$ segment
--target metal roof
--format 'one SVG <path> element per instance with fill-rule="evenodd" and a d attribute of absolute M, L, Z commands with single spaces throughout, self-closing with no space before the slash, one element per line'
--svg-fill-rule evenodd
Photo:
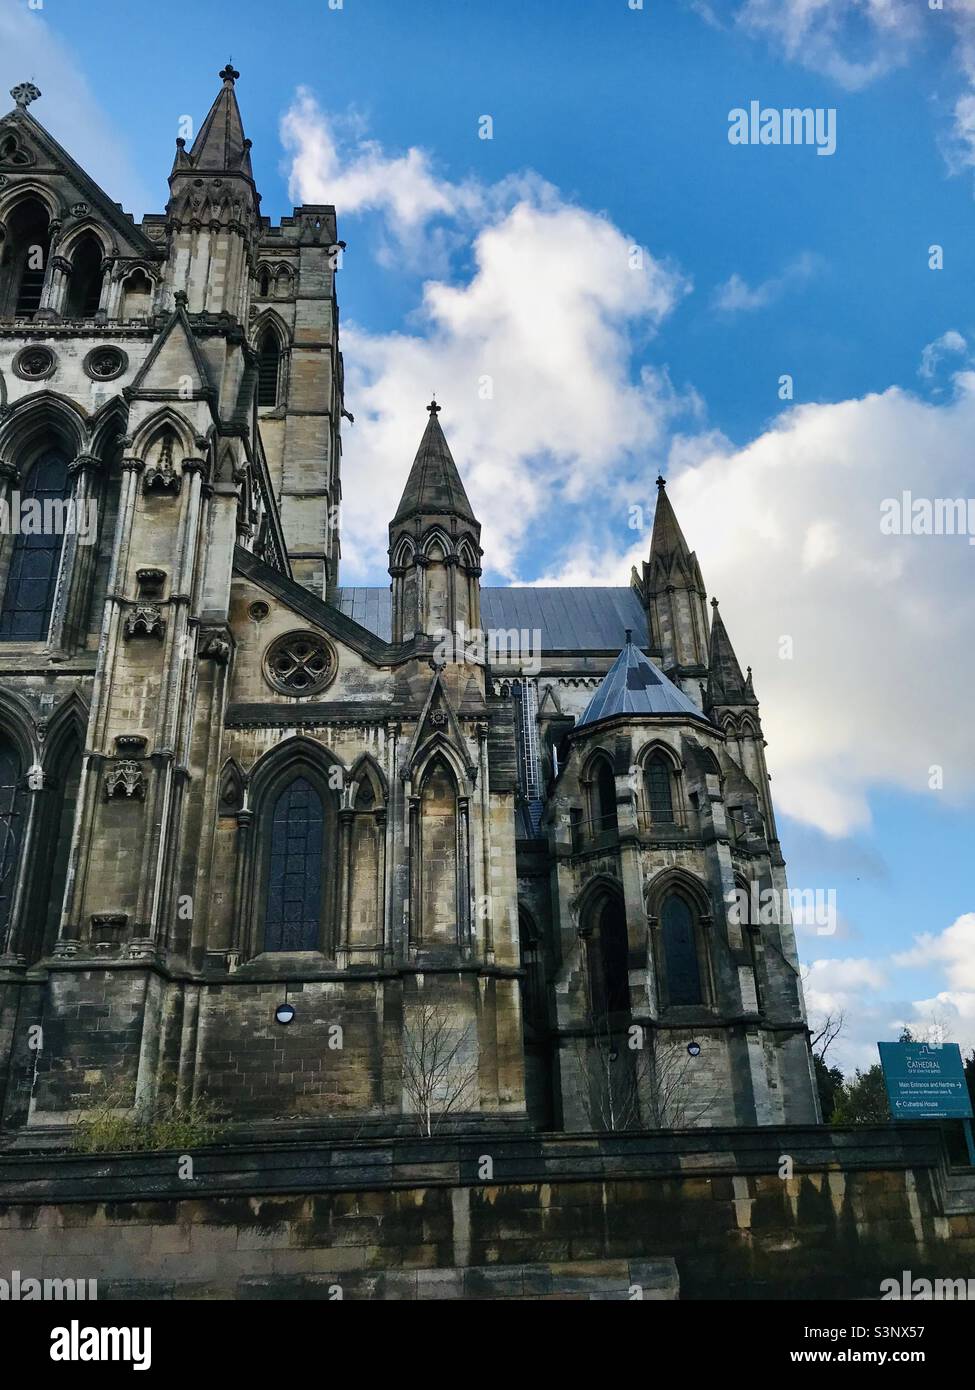
<path fill-rule="evenodd" d="M 637 645 L 648 644 L 646 613 L 638 596 L 631 587 L 531 587 L 481 587 L 481 622 L 484 629 L 526 629 L 533 647 L 537 630 L 542 652 L 565 651 L 618 651 L 629 628 Z M 388 587 L 348 587 L 337 590 L 337 603 L 341 612 L 384 640 L 391 641 L 391 593 Z"/>
<path fill-rule="evenodd" d="M 577 728 L 621 715 L 679 715 L 710 723 L 693 702 L 656 667 L 635 645 L 628 641 L 599 686 L 577 723 Z"/>

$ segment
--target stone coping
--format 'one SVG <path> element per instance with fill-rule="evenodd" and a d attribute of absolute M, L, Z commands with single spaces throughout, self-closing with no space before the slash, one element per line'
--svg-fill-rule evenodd
<path fill-rule="evenodd" d="M 817 1126 L 704 1129 L 666 1132 L 519 1135 L 488 1130 L 479 1135 L 334 1141 L 281 1139 L 250 1143 L 245 1139 L 193 1151 L 193 1180 L 179 1177 L 179 1152 L 88 1154 L 17 1151 L 0 1152 L 0 1204 L 159 1200 L 184 1200 L 188 1198 L 450 1186 L 613 1181 L 680 1176 L 698 1178 L 777 1173 L 786 1154 L 796 1173 L 819 1171 L 934 1169 L 937 1190 L 942 1190 L 948 1165 L 940 1132 L 921 1124 L 836 1128 Z"/>

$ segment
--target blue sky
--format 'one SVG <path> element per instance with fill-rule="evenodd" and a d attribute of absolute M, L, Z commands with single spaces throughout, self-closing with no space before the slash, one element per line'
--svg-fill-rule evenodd
<path fill-rule="evenodd" d="M 266 5 L 170 1 L 164 18 L 119 0 L 46 0 L 42 10 L 0 0 L 0 77 L 37 80 L 45 95 L 32 110 L 130 211 L 161 211 L 180 116 L 201 121 L 218 88 L 216 73 L 231 54 L 265 212 L 276 220 L 298 201 L 335 201 L 347 251 L 339 289 L 353 426 L 345 434 L 346 581 L 383 582 L 385 528 L 436 389 L 445 427 L 484 524 L 488 582 L 623 582 L 647 545 L 656 472 L 666 470 L 676 507 L 743 662 L 754 666 L 792 884 L 835 889 L 842 928 L 835 936 L 801 935 L 811 1010 L 846 1009 L 840 1060 L 867 1065 L 901 1020 L 936 1016 L 967 1046 L 975 1045 L 975 898 L 971 876 L 975 751 L 965 699 L 974 677 L 972 550 L 963 536 L 880 536 L 877 511 L 885 496 L 973 496 L 975 209 L 975 13 L 969 0 L 939 11 L 903 0 L 839 6 L 786 0 L 628 6 L 627 0 L 503 0 L 487 5 L 385 0 L 277 4 L 272 28 Z M 837 152 L 826 158 L 807 146 L 734 146 L 727 141 L 729 111 L 757 99 L 765 107 L 836 108 Z M 642 247 L 646 262 L 635 275 L 622 264 L 628 248 Z M 777 396 L 782 373 L 796 383 L 792 405 Z M 944 269 L 928 268 L 929 245 L 944 246 Z M 474 390 L 486 372 L 495 386 L 489 402 Z M 493 117 L 493 139 L 477 138 L 482 115 Z M 781 637 L 794 639 L 795 656 L 782 659 Z"/>

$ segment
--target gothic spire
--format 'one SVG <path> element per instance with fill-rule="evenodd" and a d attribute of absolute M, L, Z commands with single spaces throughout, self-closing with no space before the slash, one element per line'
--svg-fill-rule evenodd
<path fill-rule="evenodd" d="M 699 699 L 699 682 L 706 674 L 708 631 L 705 586 L 696 555 L 688 546 L 667 493 L 664 477 L 658 477 L 656 506 L 648 560 L 643 563 L 641 575 L 633 571 L 632 582 L 646 607 L 652 648 L 663 668 L 693 700 Z"/>
<path fill-rule="evenodd" d="M 650 549 L 650 561 L 652 566 L 655 560 L 663 562 L 665 568 L 670 568 L 674 559 L 678 558 L 690 565 L 691 559 L 691 552 L 683 535 L 672 505 L 667 494 L 665 479 L 659 475 L 656 481 L 658 491 Z"/>
<path fill-rule="evenodd" d="M 752 687 L 750 667 L 747 678 L 743 674 L 718 608 L 718 599 L 711 599 L 712 619 L 709 650 L 709 670 L 707 692 L 707 704 L 709 708 L 715 705 L 753 705 L 757 703 Z"/>
<path fill-rule="evenodd" d="M 393 526 L 413 515 L 434 515 L 455 516 L 476 526 L 476 520 L 438 418 L 441 407 L 434 401 L 428 406 L 429 420 L 421 440 L 401 499 L 393 519 Z"/>
<path fill-rule="evenodd" d="M 249 178 L 253 178 L 250 154 L 251 143 L 244 135 L 242 119 L 235 92 L 235 82 L 240 75 L 229 63 L 219 74 L 223 85 L 198 132 L 189 154 L 189 161 L 195 169 L 210 172 L 238 172 Z"/>

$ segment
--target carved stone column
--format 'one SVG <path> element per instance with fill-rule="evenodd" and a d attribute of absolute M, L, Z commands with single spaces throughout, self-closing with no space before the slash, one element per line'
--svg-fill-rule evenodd
<path fill-rule="evenodd" d="M 385 809 L 378 809 L 375 813 L 374 821 L 375 827 L 375 848 L 377 869 L 376 876 L 376 934 L 375 943 L 377 964 L 381 964 L 383 956 L 385 901 L 386 864 L 386 833 L 387 815 Z"/>
<path fill-rule="evenodd" d="M 237 816 L 236 853 L 232 927 L 232 951 L 245 959 L 258 954 L 261 944 L 252 936 L 255 916 L 253 902 L 248 903 L 246 892 L 248 873 L 251 864 L 253 813 L 243 808 Z M 255 876 L 250 874 L 252 885 Z"/>
<path fill-rule="evenodd" d="M 98 511 L 103 496 L 104 462 L 93 455 L 81 454 L 68 467 L 73 480 L 72 493 L 69 502 L 68 525 L 62 546 L 57 587 L 48 638 L 49 647 L 61 650 L 69 650 L 84 642 L 84 630 L 98 548 Z"/>
<path fill-rule="evenodd" d="M 0 460 L 0 498 L 9 502 L 10 492 L 19 484 L 21 476 L 18 468 L 9 462 Z"/>
<path fill-rule="evenodd" d="M 1 573 L 5 573 L 9 563 L 9 549 L 14 531 L 9 513 L 13 502 L 12 494 L 17 490 L 21 479 L 20 470 L 10 463 L 0 459 L 0 517 L 6 523 L 0 535 L 0 561 L 2 565 Z"/>
<path fill-rule="evenodd" d="M 345 954 L 345 964 L 349 963 L 351 943 L 352 848 L 354 812 L 351 808 L 343 807 L 338 813 L 339 829 L 339 881 L 335 938 L 333 949 L 340 948 Z"/>
<path fill-rule="evenodd" d="M 408 850 L 409 862 L 407 918 L 408 923 L 407 944 L 408 951 L 415 951 L 422 943 L 421 858 L 420 830 L 421 822 L 419 795 L 408 794 L 408 829 L 409 839 Z"/>
<path fill-rule="evenodd" d="M 470 807 L 468 797 L 457 797 L 458 825 L 457 864 L 456 882 L 458 919 L 457 928 L 458 943 L 465 954 L 470 954 L 473 949 L 472 916 L 471 909 L 470 876 Z"/>
<path fill-rule="evenodd" d="M 22 832 L 17 852 L 17 861 L 13 868 L 15 876 L 11 894 L 11 903 L 5 942 L 0 940 L 0 959 L 11 964 L 26 964 L 27 956 L 25 935 L 28 924 L 25 920 L 25 906 L 29 899 L 29 870 L 38 827 L 42 823 L 41 802 L 44 792 L 44 778 L 39 768 L 32 768 L 27 772 L 24 787 L 25 801 Z"/>
<path fill-rule="evenodd" d="M 48 320 L 59 318 L 63 315 L 72 269 L 71 263 L 63 256 L 49 254 L 47 274 L 42 289 L 36 318 Z"/>

